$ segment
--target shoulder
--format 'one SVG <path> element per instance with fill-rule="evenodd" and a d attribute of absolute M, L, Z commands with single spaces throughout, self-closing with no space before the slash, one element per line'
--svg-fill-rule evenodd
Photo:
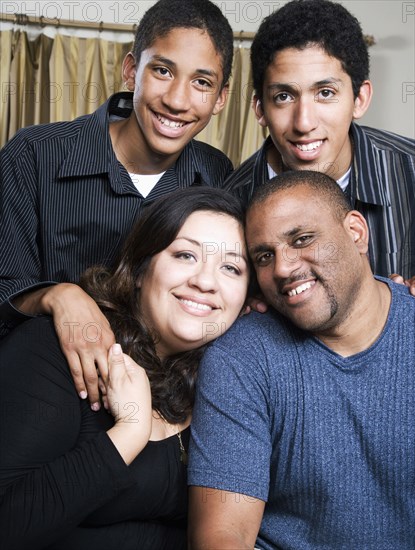
<path fill-rule="evenodd" d="M 191 144 L 196 155 L 200 158 L 204 160 L 208 160 L 216 162 L 220 162 L 232 166 L 230 159 L 220 150 L 208 144 L 194 139 Z"/>
<path fill-rule="evenodd" d="M 212 343 L 205 354 L 207 358 L 215 357 L 233 358 L 237 361 L 242 357 L 257 361 L 261 361 L 264 357 L 272 355 L 276 352 L 279 353 L 283 347 L 288 353 L 291 344 L 296 340 L 296 329 L 276 312 L 268 312 L 264 314 L 252 312 L 238 319 L 228 331 Z"/>
<path fill-rule="evenodd" d="M 65 358 L 61 350 L 58 338 L 54 327 L 52 318 L 47 316 L 39 316 L 24 322 L 19 325 L 8 334 L 0 343 L 0 362 L 1 370 L 5 369 L 9 369 L 14 372 L 27 372 L 28 375 L 35 371 L 39 372 L 44 371 L 49 376 L 53 370 L 52 367 L 56 367 L 66 376 L 70 376 Z"/>
<path fill-rule="evenodd" d="M 191 168 L 200 174 L 204 183 L 209 185 L 222 187 L 226 177 L 233 171 L 233 166 L 230 160 L 224 153 L 212 146 L 200 141 L 192 140 L 186 147 L 181 158 L 182 164 L 185 158 L 191 163 Z"/>
<path fill-rule="evenodd" d="M 233 188 L 242 186 L 252 181 L 253 177 L 253 171 L 258 158 L 261 152 L 261 148 L 243 162 L 227 179 L 225 183 L 227 189 L 232 190 Z"/>
<path fill-rule="evenodd" d="M 19 130 L 3 148 L 3 152 L 12 152 L 18 155 L 20 151 L 29 148 L 34 148 L 38 145 L 59 141 L 63 139 L 72 139 L 78 135 L 86 121 L 92 115 L 85 115 L 72 121 L 64 122 L 58 122 L 46 124 L 31 126 Z"/>
<path fill-rule="evenodd" d="M 396 283 L 390 279 L 385 277 L 375 276 L 375 279 L 386 284 L 389 288 L 392 296 L 392 300 L 389 317 L 395 323 L 399 323 L 404 322 L 407 327 L 408 331 L 412 331 L 415 336 L 415 297 L 411 295 L 407 286 L 405 285 Z"/>
<path fill-rule="evenodd" d="M 415 140 L 395 133 L 365 126 L 361 126 L 354 123 L 352 126 L 354 135 L 364 139 L 358 141 L 360 147 L 364 147 L 364 141 L 369 142 L 373 147 L 387 151 L 393 154 L 401 154 L 414 157 L 415 153 Z"/>

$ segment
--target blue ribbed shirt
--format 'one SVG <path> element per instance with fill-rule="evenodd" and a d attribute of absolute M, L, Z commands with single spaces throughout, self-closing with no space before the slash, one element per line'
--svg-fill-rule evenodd
<path fill-rule="evenodd" d="M 342 357 L 311 336 L 274 314 L 250 314 L 240 319 L 228 332 L 209 347 L 200 367 L 192 426 L 188 480 L 190 484 L 240 493 L 266 501 L 265 510 L 257 542 L 257 548 L 271 550 L 412 550 L 415 546 L 415 300 L 405 287 L 385 280 L 392 290 L 392 301 L 387 322 L 379 338 L 369 349 L 350 357 Z"/>

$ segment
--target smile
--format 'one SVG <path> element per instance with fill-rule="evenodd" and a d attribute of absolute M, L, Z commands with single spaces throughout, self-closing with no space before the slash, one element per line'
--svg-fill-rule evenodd
<path fill-rule="evenodd" d="M 311 282 L 304 283 L 293 289 L 287 292 L 288 296 L 292 297 L 293 296 L 300 294 L 305 291 L 312 287 L 315 283 L 315 281 L 309 281 Z"/>
<path fill-rule="evenodd" d="M 180 302 L 188 306 L 189 307 L 203 311 L 211 311 L 215 308 L 206 304 L 203 304 L 186 299 L 179 299 Z"/>
<path fill-rule="evenodd" d="M 295 144 L 297 148 L 301 151 L 307 152 L 308 151 L 312 151 L 318 148 L 323 144 L 323 140 L 320 140 L 306 144 Z"/>
<path fill-rule="evenodd" d="M 162 125 L 171 128 L 181 128 L 187 123 L 183 121 L 180 122 L 178 121 L 174 121 L 160 115 L 158 113 L 154 113 L 157 118 Z"/>

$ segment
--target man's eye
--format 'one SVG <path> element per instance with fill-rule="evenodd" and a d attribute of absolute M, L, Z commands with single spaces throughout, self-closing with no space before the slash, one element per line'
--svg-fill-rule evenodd
<path fill-rule="evenodd" d="M 300 247 L 306 245 L 311 241 L 312 237 L 311 235 L 307 235 L 297 238 L 294 242 L 294 246 Z"/>
<path fill-rule="evenodd" d="M 322 100 L 324 101 L 333 99 L 335 95 L 335 93 L 333 90 L 329 89 L 324 89 L 319 91 L 317 96 L 318 98 L 318 100 Z"/>
<path fill-rule="evenodd" d="M 208 80 L 201 78 L 197 79 L 196 78 L 195 82 L 198 86 L 206 88 L 207 87 L 212 87 L 212 85 Z"/>
<path fill-rule="evenodd" d="M 155 71 L 162 76 L 168 76 L 170 75 L 170 71 L 165 67 L 157 67 L 156 66 Z"/>
<path fill-rule="evenodd" d="M 255 258 L 255 264 L 259 266 L 264 266 L 271 262 L 272 261 L 273 255 L 272 253 L 265 253 L 260 255 Z"/>
<path fill-rule="evenodd" d="M 287 93 L 288 92 L 281 92 L 274 96 L 274 102 L 279 104 L 292 102 L 294 99 L 292 95 Z"/>

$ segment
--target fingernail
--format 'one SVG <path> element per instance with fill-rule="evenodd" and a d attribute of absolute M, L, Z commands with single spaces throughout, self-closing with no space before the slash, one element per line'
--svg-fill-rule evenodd
<path fill-rule="evenodd" d="M 86 399 L 87 397 L 87 393 L 86 391 L 82 391 L 79 393 L 79 397 L 82 399 Z"/>
<path fill-rule="evenodd" d="M 100 404 L 98 402 L 91 404 L 91 409 L 96 412 L 100 409 Z"/>
<path fill-rule="evenodd" d="M 118 355 L 122 353 L 122 350 L 120 344 L 114 344 L 112 348 L 112 352 L 114 355 Z"/>

